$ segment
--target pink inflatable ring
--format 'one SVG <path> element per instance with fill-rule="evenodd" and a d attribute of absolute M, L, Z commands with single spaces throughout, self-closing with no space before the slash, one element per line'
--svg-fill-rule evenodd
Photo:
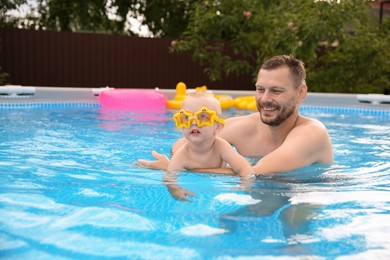
<path fill-rule="evenodd" d="M 125 110 L 132 111 L 153 111 L 165 109 L 166 104 L 167 100 L 167 96 L 162 92 L 158 90 L 142 89 L 112 89 L 110 90 L 102 91 L 98 98 L 98 102 L 105 108 Z"/>

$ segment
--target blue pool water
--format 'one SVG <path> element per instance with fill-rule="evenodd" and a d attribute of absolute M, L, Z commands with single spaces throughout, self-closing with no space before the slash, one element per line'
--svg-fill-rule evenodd
<path fill-rule="evenodd" d="M 328 127 L 334 146 L 335 162 L 332 166 L 315 165 L 294 171 L 257 178 L 251 185 L 243 185 L 238 177 L 186 172 L 179 174 L 178 185 L 197 194 L 189 202 L 175 201 L 162 183 L 163 171 L 137 168 L 133 163 L 139 158 L 151 158 L 151 149 L 169 155 L 170 146 L 182 134 L 174 128 L 170 113 L 154 114 L 136 114 L 105 110 L 95 106 L 0 107 L 0 259 L 57 259 L 61 258 L 84 259 L 95 258 L 178 259 L 282 258 L 297 257 L 301 258 L 378 259 L 390 258 L 390 112 L 369 110 L 317 107 L 302 107 L 302 114 L 319 119 Z M 224 117 L 248 113 L 244 111 L 224 111 Z"/>

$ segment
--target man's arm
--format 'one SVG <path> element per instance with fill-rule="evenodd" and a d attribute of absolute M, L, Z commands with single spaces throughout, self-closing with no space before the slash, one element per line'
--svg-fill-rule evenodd
<path fill-rule="evenodd" d="M 270 173 L 283 172 L 293 170 L 316 163 L 327 164 L 331 164 L 333 161 L 333 156 L 332 145 L 326 128 L 319 122 L 311 122 L 307 124 L 299 126 L 292 130 L 288 135 L 282 145 L 262 158 L 253 168 L 253 172 L 257 175 Z M 231 174 L 234 172 L 230 169 L 219 168 L 217 169 L 201 169 L 205 172 L 216 173 Z"/>
<path fill-rule="evenodd" d="M 293 129 L 288 135 L 282 145 L 261 159 L 253 168 L 255 174 L 262 174 L 274 172 L 283 172 L 293 170 L 310 165 L 315 163 L 330 164 L 333 162 L 333 155 L 331 142 L 326 128 L 320 123 L 311 122 L 310 124 L 299 126 Z"/>
<path fill-rule="evenodd" d="M 327 164 L 331 164 L 333 161 L 333 156 L 332 145 L 327 131 L 324 125 L 317 121 L 311 121 L 307 123 L 296 127 L 289 133 L 282 145 L 261 159 L 253 168 L 253 172 L 256 174 L 262 174 L 274 172 L 282 172 L 296 169 L 316 163 Z M 139 164 L 150 168 L 163 169 L 167 169 L 169 161 L 166 156 L 154 152 L 153 155 L 157 161 L 153 161 L 139 160 Z M 228 168 L 216 168 L 212 169 L 202 169 L 198 171 L 204 172 L 226 174 L 234 174 L 233 170 Z M 224 131 L 227 127 L 219 135 L 231 143 L 235 133 L 237 136 L 237 131 L 233 132 Z M 250 122 L 254 120 L 244 120 L 244 122 Z M 231 125 L 234 126 L 234 121 L 232 120 Z"/>

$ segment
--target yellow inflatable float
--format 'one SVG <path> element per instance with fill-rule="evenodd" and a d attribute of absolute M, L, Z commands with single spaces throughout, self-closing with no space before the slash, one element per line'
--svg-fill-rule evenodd
<path fill-rule="evenodd" d="M 186 95 L 186 92 L 187 88 L 185 83 L 181 82 L 179 82 L 176 86 L 176 95 L 173 100 L 168 100 L 166 106 L 168 107 L 166 108 L 180 109 L 182 105 L 182 103 Z"/>
<path fill-rule="evenodd" d="M 257 108 L 255 98 L 254 96 L 243 96 L 241 97 L 236 97 L 233 102 L 235 108 L 249 110 L 257 110 Z"/>
<path fill-rule="evenodd" d="M 215 94 L 214 96 L 219 100 L 222 109 L 229 109 L 234 106 L 234 101 L 232 97 L 228 95 L 223 95 L 225 94 L 219 95 Z"/>
<path fill-rule="evenodd" d="M 180 109 L 182 105 L 182 103 L 186 95 L 187 88 L 185 83 L 181 82 L 179 82 L 176 86 L 176 94 L 174 98 L 170 100 L 168 100 L 166 105 L 168 109 L 169 108 L 176 109 Z M 222 109 L 229 109 L 234 106 L 234 101 L 232 97 L 228 95 L 215 95 L 217 94 L 213 95 L 219 100 Z M 195 91 L 199 92 L 206 91 L 207 91 L 207 86 L 203 85 L 204 86 L 196 87 Z"/>

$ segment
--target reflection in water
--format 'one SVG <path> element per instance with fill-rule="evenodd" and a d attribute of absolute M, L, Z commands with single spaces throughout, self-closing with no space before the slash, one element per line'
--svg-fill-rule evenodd
<path fill-rule="evenodd" d="M 321 176 L 327 169 L 321 169 L 314 173 L 313 168 L 309 168 L 306 173 L 303 171 L 299 173 L 300 179 L 296 178 L 298 172 L 294 172 L 279 174 L 271 176 L 259 176 L 245 192 L 254 201 L 258 201 L 257 203 L 247 205 L 236 210 L 222 215 L 220 218 L 220 226 L 229 230 L 233 233 L 241 233 L 246 243 L 252 243 L 252 247 L 256 248 L 260 241 L 274 245 L 285 246 L 298 237 L 299 234 L 305 234 L 306 239 L 312 235 L 309 228 L 310 220 L 316 217 L 319 206 L 307 203 L 299 204 L 293 204 L 290 202 L 294 195 L 296 189 L 300 189 L 300 183 L 305 183 L 305 178 L 310 176 L 311 183 L 315 178 L 322 180 Z M 305 251 L 300 248 L 302 254 Z"/>
<path fill-rule="evenodd" d="M 147 124 L 149 126 L 157 125 L 162 126 L 158 123 L 170 121 L 170 120 L 166 115 L 167 112 L 165 108 L 163 108 L 155 113 L 151 113 L 147 111 L 135 112 L 123 111 L 104 108 L 100 108 L 98 117 L 100 121 L 99 124 L 100 127 L 108 131 L 119 131 L 123 129 L 127 129 L 132 126 L 137 126 L 141 128 L 143 124 Z M 141 132 L 142 134 L 142 129 L 134 129 Z"/>

